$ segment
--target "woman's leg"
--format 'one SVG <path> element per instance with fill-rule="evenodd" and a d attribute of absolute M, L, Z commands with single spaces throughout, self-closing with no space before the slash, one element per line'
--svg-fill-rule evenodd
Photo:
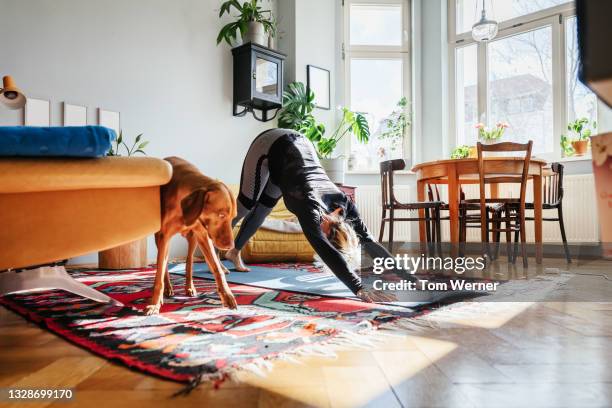
<path fill-rule="evenodd" d="M 226 258 L 233 262 L 237 271 L 249 271 L 249 268 L 244 265 L 240 256 L 240 251 L 252 236 L 257 232 L 280 198 L 282 194 L 278 187 L 268 181 L 264 190 L 255 205 L 244 218 L 239 231 L 235 239 L 235 244 L 234 248 L 226 253 Z"/>

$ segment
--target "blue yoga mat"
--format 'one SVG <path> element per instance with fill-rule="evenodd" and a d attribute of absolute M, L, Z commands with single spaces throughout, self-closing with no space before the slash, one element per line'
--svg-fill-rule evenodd
<path fill-rule="evenodd" d="M 230 274 L 225 276 L 228 282 L 278 290 L 290 291 L 325 296 L 358 299 L 334 274 L 322 272 L 310 272 L 306 269 L 298 266 L 291 268 L 291 264 L 285 264 L 289 267 L 279 267 L 275 265 L 265 266 L 258 266 L 248 265 L 251 270 L 250 272 L 238 272 L 233 269 L 233 264 L 227 260 L 222 263 L 230 270 Z M 412 308 L 448 300 L 459 297 L 465 298 L 477 295 L 473 292 L 443 292 L 419 291 L 410 293 L 410 302 L 393 302 L 392 305 Z M 194 263 L 194 276 L 207 279 L 214 279 L 206 263 Z M 171 263 L 168 267 L 171 274 L 185 275 L 185 263 Z"/>

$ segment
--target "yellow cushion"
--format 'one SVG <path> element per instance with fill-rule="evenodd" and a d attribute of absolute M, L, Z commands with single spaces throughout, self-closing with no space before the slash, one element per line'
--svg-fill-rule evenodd
<path fill-rule="evenodd" d="M 314 251 L 302 233 L 285 233 L 263 229 L 259 229 L 254 236 L 250 239 L 241 252 L 243 259 L 247 262 L 309 262 L 313 261 Z M 286 208 L 282 199 L 281 199 L 274 208 L 269 217 L 275 219 L 292 219 L 296 217 Z M 230 188 L 237 197 L 239 186 L 235 185 L 229 185 Z M 233 232 L 238 233 L 239 224 Z"/>

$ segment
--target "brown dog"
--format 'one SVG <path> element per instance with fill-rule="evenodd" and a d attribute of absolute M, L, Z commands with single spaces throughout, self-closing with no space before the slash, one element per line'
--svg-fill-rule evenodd
<path fill-rule="evenodd" d="M 158 251 L 157 260 L 157 270 L 152 298 L 145 312 L 149 315 L 158 313 L 163 302 L 163 294 L 172 296 L 173 292 L 167 267 L 170 238 L 179 233 L 186 237 L 189 243 L 188 256 L 186 264 L 186 295 L 195 297 L 197 293 L 193 283 L 193 253 L 198 245 L 214 277 L 219 295 L 224 307 L 237 308 L 237 303 L 225 279 L 224 269 L 214 249 L 228 250 L 233 248 L 233 237 L 231 223 L 236 214 L 236 201 L 228 187 L 220 181 L 214 180 L 204 175 L 194 166 L 185 160 L 175 157 L 165 158 L 173 166 L 173 174 L 169 183 L 161 187 L 161 230 L 154 235 Z"/>

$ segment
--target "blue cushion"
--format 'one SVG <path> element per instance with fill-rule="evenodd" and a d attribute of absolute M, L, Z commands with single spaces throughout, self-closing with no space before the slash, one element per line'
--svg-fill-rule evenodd
<path fill-rule="evenodd" d="M 19 126 L 17 127 L 0 127 L 0 156 L 76 157 L 98 157 L 106 155 L 111 146 L 111 142 L 117 138 L 114 130 L 100 126 L 48 127 L 29 127 Z"/>

